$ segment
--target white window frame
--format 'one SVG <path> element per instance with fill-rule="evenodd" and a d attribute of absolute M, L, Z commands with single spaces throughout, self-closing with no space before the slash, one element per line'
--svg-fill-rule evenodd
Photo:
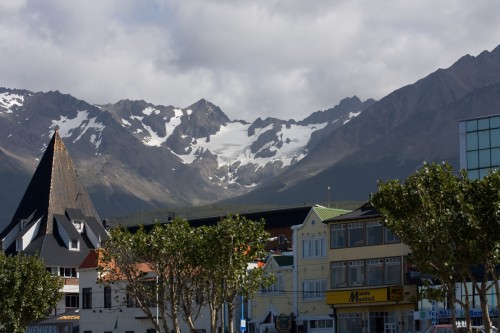
<path fill-rule="evenodd" d="M 302 240 L 302 258 L 306 259 L 315 258 L 322 258 L 326 257 L 326 239 L 323 237 L 319 238 L 310 238 Z"/>
<path fill-rule="evenodd" d="M 303 281 L 302 285 L 303 287 L 303 300 L 323 300 L 325 299 L 326 287 L 326 281 L 325 279 L 321 279 L 319 280 L 307 280 Z"/>
<path fill-rule="evenodd" d="M 274 273 L 276 278 L 276 279 L 275 283 L 267 287 L 262 289 L 262 294 L 268 294 L 283 293 L 284 291 L 284 273 L 279 271 Z"/>

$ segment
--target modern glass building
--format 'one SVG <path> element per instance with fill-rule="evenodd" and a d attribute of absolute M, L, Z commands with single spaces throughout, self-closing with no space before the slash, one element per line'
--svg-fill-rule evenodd
<path fill-rule="evenodd" d="M 500 115 L 493 115 L 484 117 L 460 121 L 459 124 L 460 146 L 460 169 L 466 169 L 470 179 L 480 179 L 487 175 L 492 170 L 500 168 Z"/>

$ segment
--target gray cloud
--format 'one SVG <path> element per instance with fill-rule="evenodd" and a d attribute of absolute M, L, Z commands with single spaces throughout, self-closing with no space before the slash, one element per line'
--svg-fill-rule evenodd
<path fill-rule="evenodd" d="M 310 1 L 288 0 L 227 1 L 161 0 L 153 1 L 111 0 L 98 2 L 54 0 L 0 0 L 0 85 L 11 88 L 24 88 L 36 91 L 59 90 L 92 103 L 112 103 L 124 98 L 145 100 L 154 103 L 185 107 L 201 98 L 206 98 L 222 108 L 230 118 L 252 120 L 259 116 L 302 119 L 306 114 L 334 106 L 343 98 L 357 95 L 362 99 L 371 98 L 380 99 L 395 89 L 412 83 L 438 69 L 450 66 L 464 54 L 476 55 L 500 44 L 495 32 L 500 30 L 500 21 L 495 17 L 500 10 L 500 3 L 484 0 L 454 0 L 438 2 L 427 0 L 397 1 Z"/>

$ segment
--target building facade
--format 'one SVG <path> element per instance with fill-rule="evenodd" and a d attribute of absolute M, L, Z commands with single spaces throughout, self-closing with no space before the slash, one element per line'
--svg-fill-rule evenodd
<path fill-rule="evenodd" d="M 31 255 L 38 255 L 45 264 L 47 270 L 64 280 L 63 297 L 53 312 L 56 315 L 79 308 L 79 282 L 77 268 L 90 251 L 98 247 L 101 241 L 105 240 L 108 234 L 91 201 L 77 173 L 73 163 L 63 142 L 56 130 L 38 166 L 10 223 L 0 234 L 1 249 L 8 254 L 14 254 L 21 252 Z"/>
<path fill-rule="evenodd" d="M 248 316 L 250 324 L 250 333 L 268 333 L 278 331 L 277 327 L 280 323 L 290 327 L 281 328 L 292 332 L 324 333 L 333 331 L 333 320 L 329 313 L 329 308 L 325 302 L 325 294 L 329 278 L 328 259 L 328 226 L 322 222 L 327 219 L 345 214 L 348 210 L 333 209 L 316 206 L 311 208 L 306 217 L 300 222 L 290 227 L 292 232 L 292 248 L 290 252 L 270 256 L 265 267 L 266 272 L 276 274 L 276 283 L 257 294 L 249 302 Z"/>
<path fill-rule="evenodd" d="M 487 175 L 490 171 L 500 167 L 500 114 L 490 116 L 459 121 L 460 155 L 460 169 L 467 170 L 469 179 L 480 179 Z"/>
<path fill-rule="evenodd" d="M 410 251 L 390 230 L 384 227 L 379 213 L 368 203 L 354 211 L 326 221 L 329 227 L 329 249 L 328 254 L 330 270 L 326 304 L 330 307 L 334 322 L 335 332 L 354 332 L 363 333 L 382 332 L 386 333 L 409 332 L 415 332 L 420 329 L 414 320 L 414 313 L 418 309 L 416 285 L 407 283 L 406 274 L 408 267 L 406 258 Z"/>

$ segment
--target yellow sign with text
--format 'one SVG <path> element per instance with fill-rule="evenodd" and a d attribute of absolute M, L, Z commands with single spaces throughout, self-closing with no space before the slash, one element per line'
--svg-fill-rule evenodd
<path fill-rule="evenodd" d="M 368 289 L 348 290 L 328 291 L 326 295 L 326 300 L 328 305 L 352 304 L 369 303 L 379 302 L 398 301 L 403 300 L 403 288 L 401 285 L 396 287 L 391 287 Z"/>

